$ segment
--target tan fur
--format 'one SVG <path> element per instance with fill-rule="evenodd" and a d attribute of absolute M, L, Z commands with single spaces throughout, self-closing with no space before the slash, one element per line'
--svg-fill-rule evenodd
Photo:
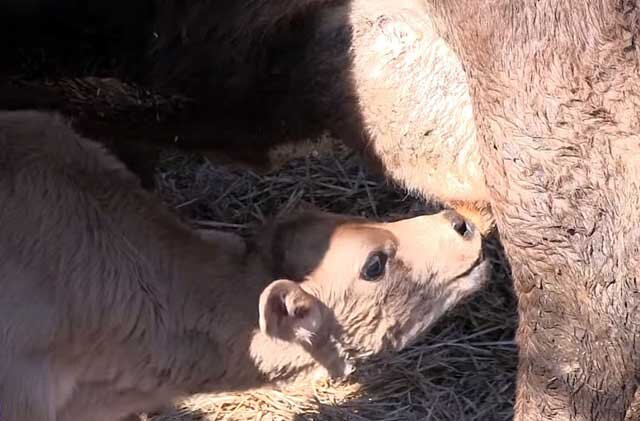
<path fill-rule="evenodd" d="M 249 244 L 230 234 L 197 232 L 183 225 L 152 196 L 141 189 L 138 180 L 97 144 L 79 137 L 59 117 L 35 112 L 0 113 L 0 374 L 0 401 L 3 421 L 112 421 L 128 414 L 157 407 L 174 398 L 197 392 L 229 391 L 282 382 L 321 371 L 340 376 L 352 370 L 349 358 L 398 349 L 412 341 L 446 310 L 482 285 L 489 265 L 482 260 L 480 235 L 470 231 L 462 237 L 451 227 L 463 220 L 452 211 L 391 223 L 381 223 L 327 214 L 306 213 L 274 223 Z M 370 252 L 383 249 L 390 255 L 384 276 L 374 282 L 361 279 L 360 272 Z"/>
<path fill-rule="evenodd" d="M 491 208 L 490 203 L 483 201 L 466 201 L 450 200 L 446 202 L 450 207 L 475 224 L 483 235 L 487 235 L 493 231 L 495 227 L 495 222 Z"/>
<path fill-rule="evenodd" d="M 69 113 L 80 114 L 75 127 L 90 138 L 113 140 L 123 160 L 138 172 L 148 171 L 152 154 L 145 150 L 126 152 L 143 142 L 200 150 L 218 162 L 224 157 L 264 170 L 275 169 L 287 161 L 325 147 L 312 145 L 325 131 L 362 152 L 394 180 L 425 197 L 435 198 L 467 214 L 484 231 L 491 230 L 492 218 L 480 160 L 467 79 L 459 59 L 436 32 L 422 0 L 279 1 L 225 0 L 186 3 L 175 0 L 156 0 L 157 14 L 138 24 L 149 42 L 139 56 L 149 58 L 134 66 L 139 84 L 160 89 L 164 96 L 151 95 L 135 85 L 90 78 L 59 83 L 55 97 L 62 95 Z M 189 96 L 192 101 L 177 101 L 176 94 Z M 31 95 L 40 101 L 42 95 L 37 91 Z"/>

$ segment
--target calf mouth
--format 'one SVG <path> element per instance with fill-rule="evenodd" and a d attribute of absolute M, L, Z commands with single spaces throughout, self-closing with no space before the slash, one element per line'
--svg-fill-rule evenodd
<path fill-rule="evenodd" d="M 482 250 L 481 253 L 471 266 L 464 272 L 452 279 L 447 284 L 447 286 L 451 286 L 460 282 L 465 282 L 479 287 L 486 283 L 490 275 L 491 265 L 489 260 L 485 258 L 484 252 Z"/>
<path fill-rule="evenodd" d="M 491 267 L 490 261 L 482 256 L 474 263 L 474 264 L 468 272 L 466 276 L 468 280 L 479 285 L 486 283 L 490 275 Z"/>

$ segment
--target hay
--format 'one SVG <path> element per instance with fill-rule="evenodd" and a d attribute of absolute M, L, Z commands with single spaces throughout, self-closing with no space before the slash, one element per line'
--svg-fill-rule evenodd
<path fill-rule="evenodd" d="M 455 309 L 416 344 L 400 353 L 370 361 L 344 382 L 323 381 L 282 390 L 258 390 L 235 394 L 194 396 L 179 404 L 175 411 L 150 417 L 155 421 L 196 420 L 401 420 L 504 420 L 512 418 L 515 385 L 516 351 L 513 339 L 516 322 L 515 304 L 503 255 L 496 239 L 487 243 L 487 251 L 495 267 L 491 284 L 471 300 Z M 294 160 L 278 171 L 262 176 L 250 171 L 213 166 L 202 157 L 172 152 L 165 156 L 157 171 L 158 190 L 167 204 L 196 226 L 248 234 L 259 223 L 269 216 L 308 205 L 335 212 L 373 217 L 401 216 L 433 210 L 437 205 L 423 202 L 369 174 L 357 156 L 341 148 L 328 155 Z"/>

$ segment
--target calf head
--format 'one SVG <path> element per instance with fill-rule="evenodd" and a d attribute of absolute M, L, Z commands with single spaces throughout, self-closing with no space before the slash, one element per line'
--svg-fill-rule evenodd
<path fill-rule="evenodd" d="M 263 290 L 259 303 L 259 325 L 262 332 L 271 337 L 298 343 L 319 356 L 328 350 L 345 349 L 356 356 L 401 349 L 414 340 L 448 310 L 461 300 L 480 288 L 488 277 L 488 263 L 483 259 L 481 235 L 475 227 L 456 212 L 448 210 L 435 214 L 387 223 L 376 223 L 362 219 L 328 214 L 306 213 L 277 225 L 270 234 L 273 268 L 279 279 Z"/>

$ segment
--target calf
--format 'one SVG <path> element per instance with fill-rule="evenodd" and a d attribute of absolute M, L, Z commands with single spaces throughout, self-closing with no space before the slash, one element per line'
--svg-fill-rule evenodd
<path fill-rule="evenodd" d="M 453 210 L 386 224 L 322 213 L 304 214 L 271 224 L 247 243 L 231 235 L 204 236 L 188 228 L 140 186 L 138 180 L 100 146 L 75 134 L 59 116 L 36 112 L 7 112 L 0 114 L 0 372 L 0 401 L 3 421 L 111 420 L 161 405 L 171 399 L 196 392 L 231 391 L 285 382 L 319 372 L 339 376 L 348 373 L 359 356 L 403 348 L 457 302 L 479 288 L 487 277 L 488 263 L 483 259 L 480 234 Z"/>

